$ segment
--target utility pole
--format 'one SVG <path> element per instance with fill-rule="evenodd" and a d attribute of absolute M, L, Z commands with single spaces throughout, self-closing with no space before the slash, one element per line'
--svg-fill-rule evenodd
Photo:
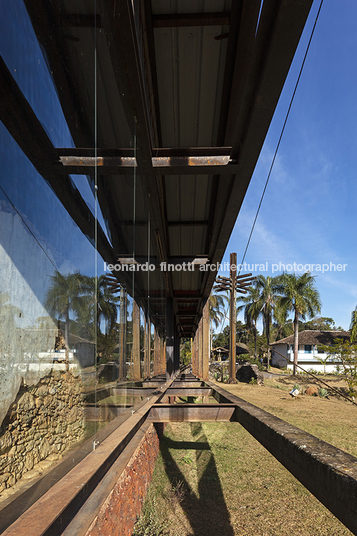
<path fill-rule="evenodd" d="M 236 292 L 237 270 L 236 264 L 237 264 L 237 253 L 230 253 L 230 281 L 231 285 L 230 294 L 230 337 L 229 360 L 229 383 L 236 383 L 235 369 L 236 361 L 236 318 L 237 314 L 236 309 Z"/>
<path fill-rule="evenodd" d="M 218 276 L 214 288 L 218 291 L 230 291 L 230 331 L 229 376 L 229 383 L 236 383 L 235 371 L 236 359 L 236 318 L 237 314 L 236 309 L 236 299 L 237 293 L 247 294 L 247 290 L 255 280 L 251 273 L 237 276 L 237 253 L 230 253 L 230 277 L 228 278 L 222 276 Z"/>

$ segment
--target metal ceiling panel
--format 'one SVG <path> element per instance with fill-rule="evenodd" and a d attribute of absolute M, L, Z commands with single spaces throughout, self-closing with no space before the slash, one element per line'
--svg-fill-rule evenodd
<path fill-rule="evenodd" d="M 113 250 L 105 254 L 112 259 L 125 251 L 146 254 L 149 240 L 153 258 L 168 259 L 170 255 L 194 257 L 208 254 L 209 262 L 215 263 L 221 260 L 243 200 L 313 0 L 242 0 L 232 3 L 222 0 L 101 0 L 89 3 L 82 0 L 24 0 L 38 38 L 46 54 L 63 110 L 77 148 L 105 150 L 112 148 L 119 159 L 125 149 L 136 147 L 136 168 L 113 174 L 104 162 L 100 169 L 98 194 L 103 214 L 107 220 L 113 241 Z M 177 297 L 180 291 L 196 292 L 193 308 L 196 314 L 191 323 L 191 335 L 197 325 L 204 301 L 208 296 L 216 274 L 193 271 L 170 274 L 164 279 L 167 296 L 176 298 L 176 316 L 179 325 L 181 311 L 191 302 Z M 202 175 L 192 173 L 188 157 L 196 147 L 195 155 L 208 157 L 208 170 Z M 231 160 L 220 176 L 209 157 L 220 154 L 230 155 Z M 162 169 L 153 167 L 153 158 L 161 148 L 167 157 L 166 172 L 176 174 L 164 176 Z M 139 277 L 135 293 L 145 300 L 152 284 Z M 182 161 L 182 176 L 176 173 L 175 148 L 187 148 Z M 82 203 L 71 198 L 63 203 L 73 212 L 77 204 L 84 215 Z M 134 200 L 134 175 L 135 179 L 135 226 L 130 222 Z M 66 148 L 61 148 L 61 155 L 65 156 Z"/>

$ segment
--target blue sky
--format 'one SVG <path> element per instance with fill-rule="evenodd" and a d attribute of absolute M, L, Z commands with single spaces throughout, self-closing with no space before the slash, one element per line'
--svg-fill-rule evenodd
<path fill-rule="evenodd" d="M 345 270 L 320 272 L 312 271 L 322 300 L 321 315 L 331 317 L 345 329 L 349 327 L 351 312 L 357 304 L 356 202 L 357 198 L 357 33 L 355 27 L 357 16 L 357 2 L 353 0 L 324 0 L 319 19 L 263 203 L 245 260 L 249 263 L 268 263 L 269 272 L 255 271 L 254 274 L 272 275 L 272 265 L 277 264 L 345 264 Z M 314 3 L 252 179 L 223 260 L 229 262 L 229 252 L 236 251 L 239 263 L 244 251 L 288 108 L 319 6 L 320 0 Z"/>

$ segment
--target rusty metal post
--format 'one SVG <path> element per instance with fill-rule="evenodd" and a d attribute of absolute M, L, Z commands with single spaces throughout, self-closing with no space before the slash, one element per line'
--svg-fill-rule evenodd
<path fill-rule="evenodd" d="M 126 290 L 121 286 L 120 297 L 120 312 L 119 351 L 119 379 L 122 380 L 126 379 L 126 329 L 127 307 L 127 299 Z"/>
<path fill-rule="evenodd" d="M 230 347 L 229 370 L 229 383 L 236 383 L 235 369 L 236 367 L 236 302 L 236 290 L 237 268 L 237 253 L 231 253 L 230 256 Z"/>
<path fill-rule="evenodd" d="M 199 323 L 197 328 L 195 336 L 196 346 L 196 374 L 199 378 L 200 376 L 200 323 Z"/>
<path fill-rule="evenodd" d="M 197 363 L 197 345 L 198 331 L 197 329 L 193 340 L 192 349 L 192 371 L 194 375 L 198 376 Z"/>
<path fill-rule="evenodd" d="M 133 330 L 133 337 L 132 354 L 131 358 L 132 362 L 132 371 L 133 380 L 137 380 L 141 379 L 140 358 L 140 309 L 138 305 L 134 299 L 133 301 L 133 310 L 132 314 Z"/>
<path fill-rule="evenodd" d="M 164 338 L 160 338 L 161 359 L 160 364 L 160 374 L 164 374 L 166 369 L 166 341 Z"/>
<path fill-rule="evenodd" d="M 151 323 L 149 318 L 147 316 L 145 323 L 145 377 L 148 377 L 147 378 L 151 377 Z"/>
<path fill-rule="evenodd" d="M 166 307 L 166 375 L 168 380 L 173 379 L 174 375 L 174 348 L 175 328 L 174 307 L 172 298 L 167 298 Z"/>
<path fill-rule="evenodd" d="M 210 332 L 209 309 L 209 304 L 208 299 L 203 309 L 202 326 L 202 379 L 208 380 L 209 374 L 209 368 L 210 346 L 209 342 L 210 340 Z"/>
<path fill-rule="evenodd" d="M 154 368 L 153 372 L 154 376 L 157 376 L 160 372 L 160 356 L 161 358 L 160 351 L 160 342 L 161 340 L 158 332 L 156 327 L 154 325 Z"/>

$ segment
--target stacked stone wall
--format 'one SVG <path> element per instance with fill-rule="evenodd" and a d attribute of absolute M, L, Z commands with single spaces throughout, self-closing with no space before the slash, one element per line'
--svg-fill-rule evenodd
<path fill-rule="evenodd" d="M 84 431 L 84 412 L 82 394 L 82 383 L 79 376 L 75 376 L 70 372 L 53 371 L 52 373 L 42 378 L 37 385 L 29 386 L 22 385 L 15 400 L 11 405 L 0 429 L 0 492 L 11 487 L 22 478 L 28 479 L 38 475 L 56 460 L 60 458 L 64 451 L 83 437 Z"/>

